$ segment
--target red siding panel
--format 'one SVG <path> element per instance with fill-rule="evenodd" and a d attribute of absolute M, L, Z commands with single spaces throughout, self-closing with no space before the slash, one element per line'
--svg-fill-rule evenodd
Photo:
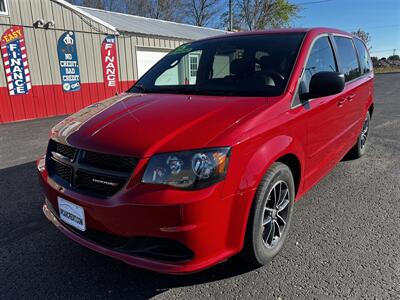
<path fill-rule="evenodd" d="M 13 111 L 14 117 L 16 120 L 21 119 L 26 119 L 25 114 L 25 109 L 23 103 L 23 97 L 25 96 L 14 95 L 16 96 L 10 96 L 10 99 Z M 26 96 L 29 97 L 29 95 Z"/>
<path fill-rule="evenodd" d="M 97 102 L 115 95 L 115 90 L 104 88 L 104 83 L 81 83 L 81 91 L 67 93 L 63 92 L 61 85 L 53 85 L 33 86 L 29 94 L 17 96 L 9 96 L 7 87 L 0 87 L 0 123 L 6 123 L 16 121 L 24 120 L 69 114 L 73 113 L 93 103 Z M 128 82 L 121 82 L 119 86 L 123 87 L 122 91 L 124 91 L 132 85 L 134 81 Z"/>
<path fill-rule="evenodd" d="M 24 105 L 25 117 L 27 119 L 36 118 L 37 114 L 35 105 L 34 104 L 34 96 L 32 92 L 32 90 L 30 90 L 28 94 L 19 96 L 17 97 L 21 97 L 21 101 L 22 101 Z M 11 100 L 12 100 L 14 96 L 10 96 Z"/>
<path fill-rule="evenodd" d="M 34 90 L 34 88 L 32 88 L 31 93 L 33 94 L 34 104 L 34 105 L 36 109 L 36 118 L 42 118 L 48 116 L 49 116 L 46 105 L 48 100 L 48 94 L 44 92 L 43 87 L 44 86 L 36 86 Z M 26 96 L 24 95 L 22 96 L 19 97 L 25 98 Z"/>
<path fill-rule="evenodd" d="M 81 86 L 81 98 L 83 107 L 85 107 L 91 104 L 92 103 L 90 97 L 91 93 L 90 92 L 90 88 L 89 84 L 88 84 Z"/>
<path fill-rule="evenodd" d="M 55 104 L 58 116 L 59 115 L 63 115 L 67 114 L 67 110 L 66 105 L 64 99 L 64 93 L 60 85 L 50 85 L 52 86 L 48 86 L 50 91 L 50 87 L 52 89 L 55 99 Z"/>
<path fill-rule="evenodd" d="M 5 86 L 4 88 L 0 88 L 0 123 L 10 122 L 14 120 L 15 120 L 15 118 L 13 113 L 13 109 L 10 98 L 8 90 Z"/>

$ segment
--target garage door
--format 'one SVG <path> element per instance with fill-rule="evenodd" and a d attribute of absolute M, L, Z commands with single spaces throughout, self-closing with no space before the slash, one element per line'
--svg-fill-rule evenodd
<path fill-rule="evenodd" d="M 169 52 L 167 51 L 155 50 L 151 50 L 145 49 L 147 50 L 137 50 L 137 58 L 138 78 L 139 78 L 145 73 L 156 63 Z"/>

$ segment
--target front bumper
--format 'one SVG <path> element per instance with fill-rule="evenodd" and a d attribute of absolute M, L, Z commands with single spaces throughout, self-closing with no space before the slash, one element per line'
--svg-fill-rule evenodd
<path fill-rule="evenodd" d="M 48 220 L 49 220 L 64 234 L 69 238 L 83 246 L 100 253 L 117 259 L 136 267 L 167 274 L 179 274 L 190 273 L 200 271 L 214 265 L 219 262 L 223 261 L 229 257 L 235 254 L 235 251 L 227 251 L 219 255 L 203 261 L 194 261 L 189 263 L 177 264 L 147 259 L 111 250 L 96 244 L 76 234 L 68 228 L 60 221 L 48 207 L 46 203 L 43 206 L 43 211 Z"/>
<path fill-rule="evenodd" d="M 121 191 L 113 197 L 108 199 L 99 199 L 77 193 L 59 186 L 49 177 L 42 161 L 38 161 L 39 178 L 42 185 L 46 199 L 43 209 L 44 214 L 58 229 L 71 239 L 84 246 L 100 253 L 123 261 L 128 264 L 154 271 L 171 274 L 196 272 L 205 269 L 222 261 L 239 252 L 242 244 L 237 242 L 241 233 L 233 230 L 239 225 L 230 217 L 234 202 L 238 200 L 234 195 L 221 199 L 223 181 L 207 189 L 195 191 L 184 191 L 140 184 Z M 180 243 L 193 252 L 193 257 L 184 261 L 171 261 L 146 258 L 122 252 L 105 246 L 85 237 L 62 222 L 58 217 L 58 197 L 61 197 L 84 208 L 87 228 L 105 233 L 129 238 L 140 237 L 149 237 L 166 239 Z"/>

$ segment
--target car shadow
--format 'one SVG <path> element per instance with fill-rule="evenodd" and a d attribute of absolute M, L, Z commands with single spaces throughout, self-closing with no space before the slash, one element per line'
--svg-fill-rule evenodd
<path fill-rule="evenodd" d="M 37 177 L 35 163 L 31 162 L 0 170 L 0 258 L 1 262 L 0 269 L 2 288 L 0 298 L 20 298 L 34 295 L 39 298 L 50 297 L 64 298 L 89 297 L 126 298 L 147 299 L 175 287 L 180 287 L 216 281 L 236 276 L 253 271 L 254 267 L 242 262 L 236 257 L 202 272 L 186 275 L 165 275 L 136 268 L 114 259 L 102 255 L 80 246 L 67 238 L 48 222 L 41 211 L 43 197 Z"/>

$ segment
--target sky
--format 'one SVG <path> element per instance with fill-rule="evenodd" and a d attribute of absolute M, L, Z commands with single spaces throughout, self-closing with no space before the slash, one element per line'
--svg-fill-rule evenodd
<path fill-rule="evenodd" d="M 292 22 L 292 27 L 316 27 L 320 26 L 337 28 L 348 32 L 355 31 L 359 28 L 370 33 L 371 39 L 371 56 L 387 57 L 393 54 L 393 49 L 397 49 L 396 54 L 400 55 L 400 0 L 291 0 L 290 2 L 301 5 L 300 17 Z"/>

